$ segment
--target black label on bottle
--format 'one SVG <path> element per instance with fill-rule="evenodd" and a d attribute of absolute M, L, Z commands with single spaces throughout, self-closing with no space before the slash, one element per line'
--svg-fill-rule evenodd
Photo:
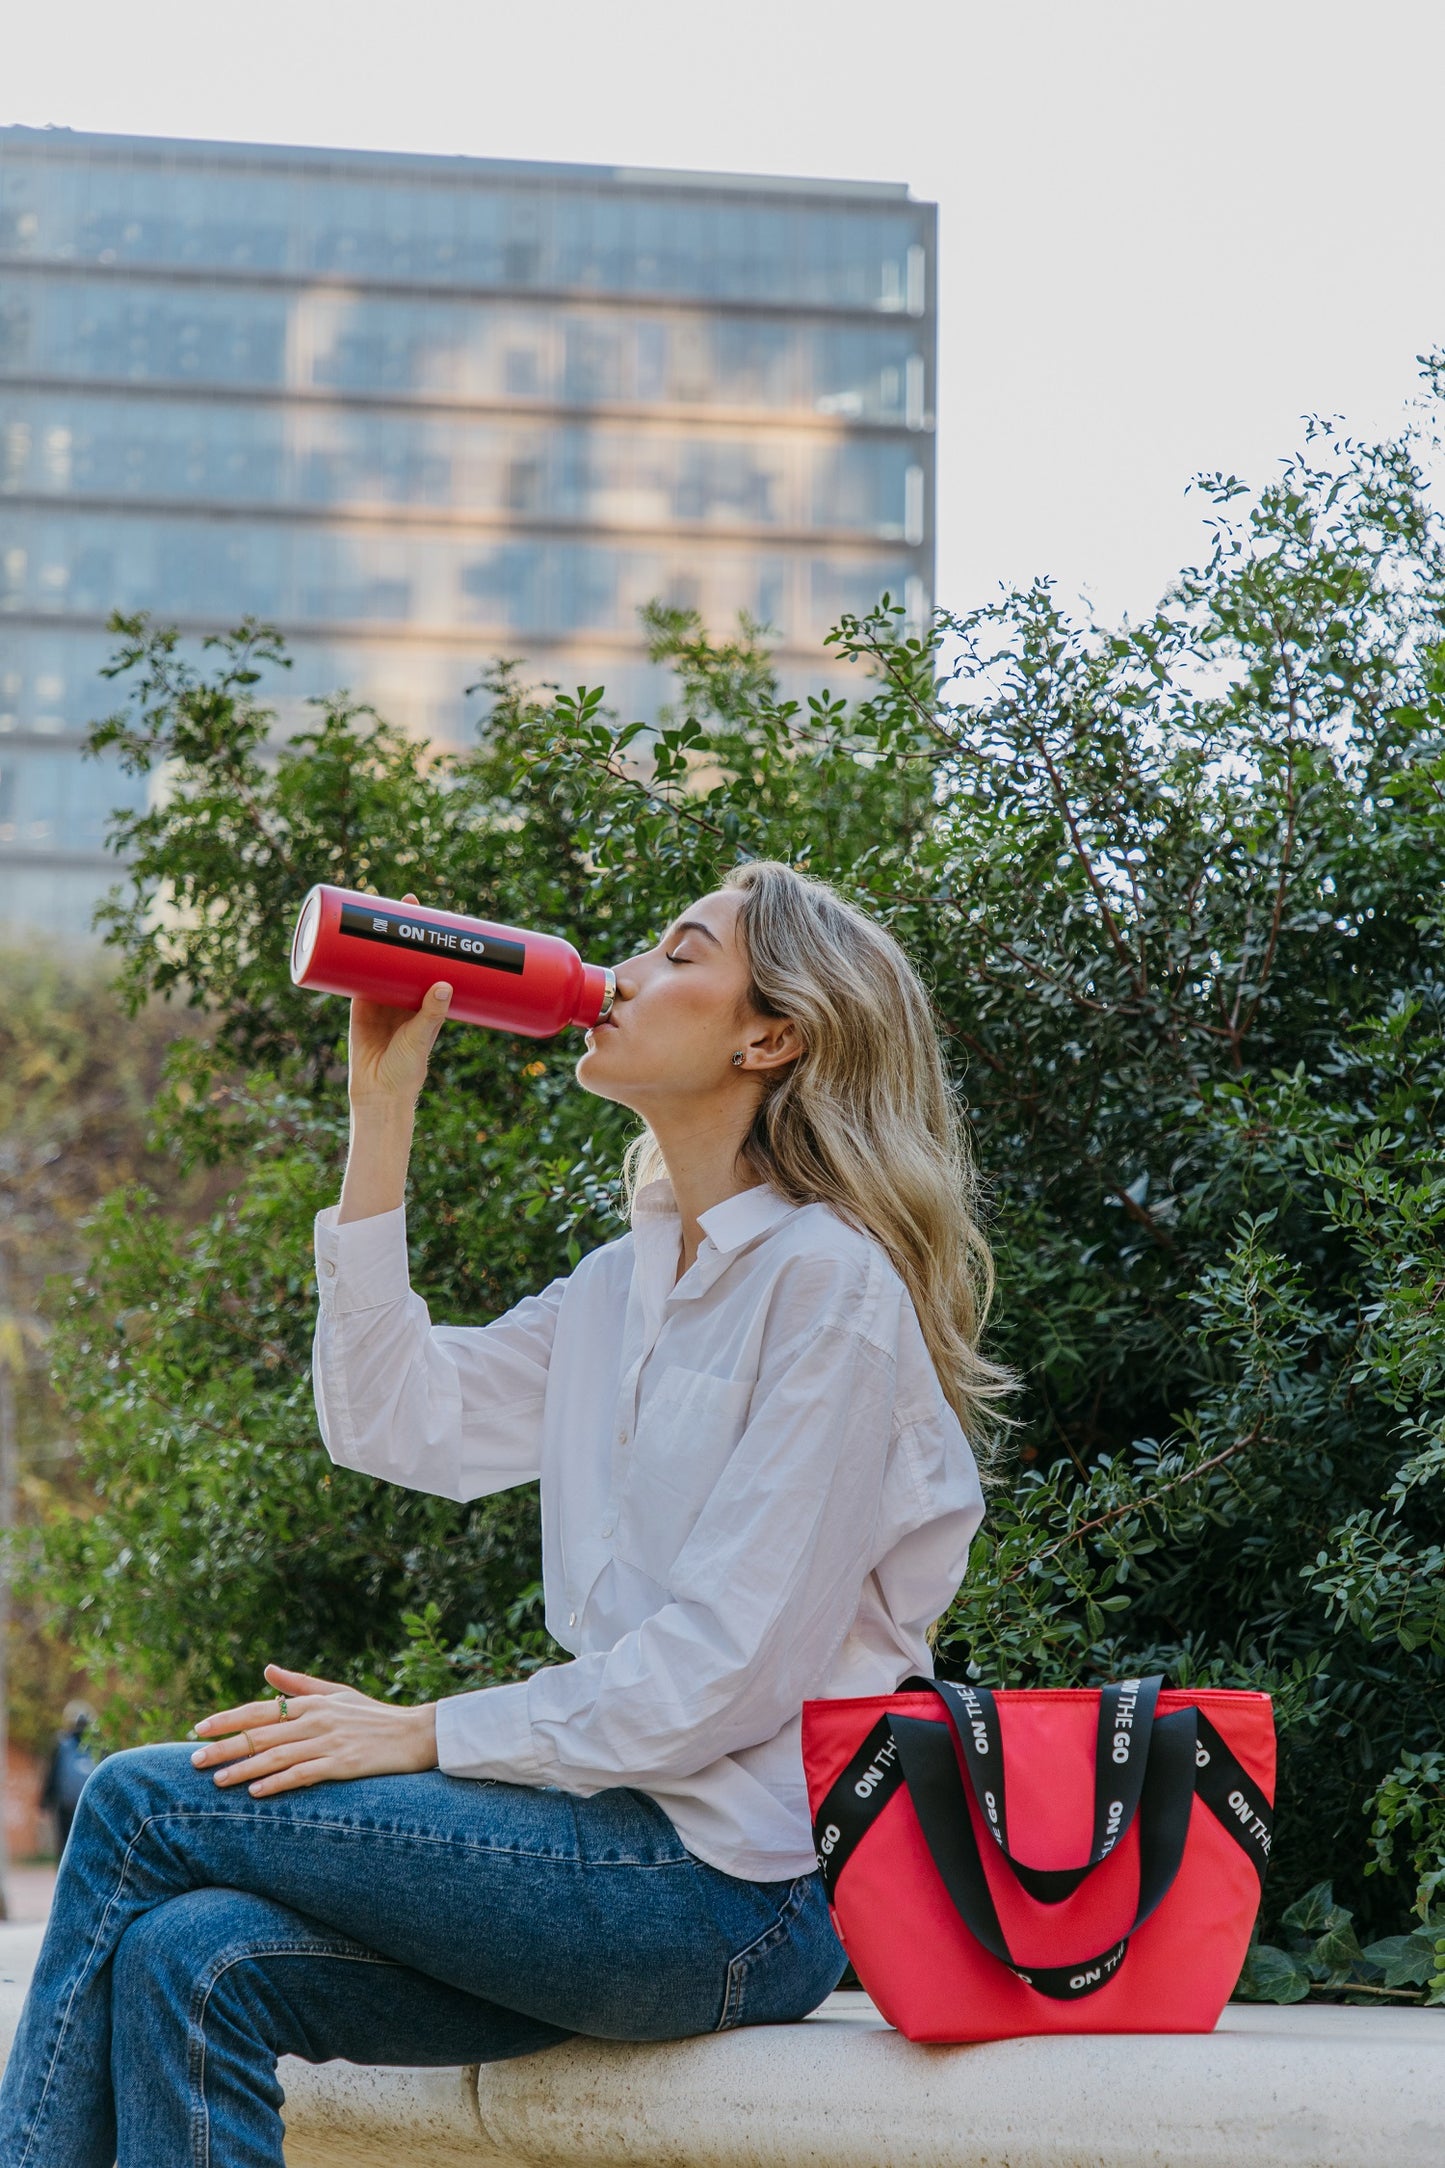
<path fill-rule="evenodd" d="M 340 929 L 344 934 L 436 957 L 440 961 L 460 961 L 518 975 L 524 971 L 526 952 L 524 943 L 368 907 L 346 904 L 341 907 Z"/>

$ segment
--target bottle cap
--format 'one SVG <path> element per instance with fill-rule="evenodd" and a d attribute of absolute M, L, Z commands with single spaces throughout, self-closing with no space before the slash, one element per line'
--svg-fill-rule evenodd
<path fill-rule="evenodd" d="M 607 1017 L 614 1003 L 616 987 L 615 972 L 609 967 L 584 964 L 582 985 L 572 1023 L 580 1028 L 588 1028 Z"/>

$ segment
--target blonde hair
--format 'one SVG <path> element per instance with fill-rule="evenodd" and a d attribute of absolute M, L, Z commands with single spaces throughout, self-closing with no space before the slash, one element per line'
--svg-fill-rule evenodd
<path fill-rule="evenodd" d="M 751 861 L 730 872 L 723 887 L 740 892 L 739 930 L 752 975 L 747 1001 L 761 1015 L 795 1021 L 805 1049 L 789 1066 L 771 1073 L 741 1153 L 755 1175 L 796 1204 L 822 1201 L 882 1245 L 906 1287 L 943 1391 L 983 1461 L 1002 1420 L 995 1405 L 1014 1385 L 1010 1373 L 979 1352 L 994 1282 L 991 1252 L 978 1220 L 977 1184 L 962 1118 L 943 1063 L 931 1004 L 917 973 L 894 938 L 825 883 L 777 861 Z M 624 1165 L 625 1196 L 666 1171 L 656 1139 L 646 1130 L 630 1144 Z"/>

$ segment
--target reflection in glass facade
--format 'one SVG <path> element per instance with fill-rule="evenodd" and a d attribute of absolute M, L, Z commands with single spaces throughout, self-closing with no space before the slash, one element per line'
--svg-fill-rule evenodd
<path fill-rule="evenodd" d="M 80 733 L 108 705 L 106 613 L 142 609 L 199 634 L 253 615 L 280 625 L 296 658 L 277 708 L 294 726 L 308 697 L 343 687 L 412 730 L 449 744 L 470 735 L 465 689 L 493 655 L 520 655 L 539 678 L 605 684 L 616 706 L 646 716 L 666 690 L 639 639 L 637 610 L 654 597 L 696 606 L 719 629 L 744 609 L 778 629 L 784 680 L 811 679 L 828 625 L 887 590 L 920 616 L 931 598 L 933 546 L 934 211 L 894 186 L 176 142 L 0 127 L 0 919 L 84 928 L 115 867 L 99 855 L 106 813 L 139 786 L 79 754 Z"/>

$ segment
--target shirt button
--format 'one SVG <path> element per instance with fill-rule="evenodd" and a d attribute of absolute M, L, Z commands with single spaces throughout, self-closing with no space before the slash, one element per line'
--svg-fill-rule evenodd
<path fill-rule="evenodd" d="M 618 1443 L 625 1445 L 628 1441 L 629 1433 L 625 1428 L 619 1430 L 617 1434 Z"/>
<path fill-rule="evenodd" d="M 575 1611 L 569 1613 L 568 1618 L 569 1627 L 575 1627 L 577 1620 L 577 1615 Z"/>
<path fill-rule="evenodd" d="M 323 1270 L 326 1276 L 330 1277 L 334 1277 L 336 1272 L 336 1264 L 334 1260 L 327 1258 L 323 1263 Z"/>
<path fill-rule="evenodd" d="M 610 1524 L 603 1528 L 602 1532 L 603 1538 L 611 1538 L 614 1532 L 614 1527 Z"/>

